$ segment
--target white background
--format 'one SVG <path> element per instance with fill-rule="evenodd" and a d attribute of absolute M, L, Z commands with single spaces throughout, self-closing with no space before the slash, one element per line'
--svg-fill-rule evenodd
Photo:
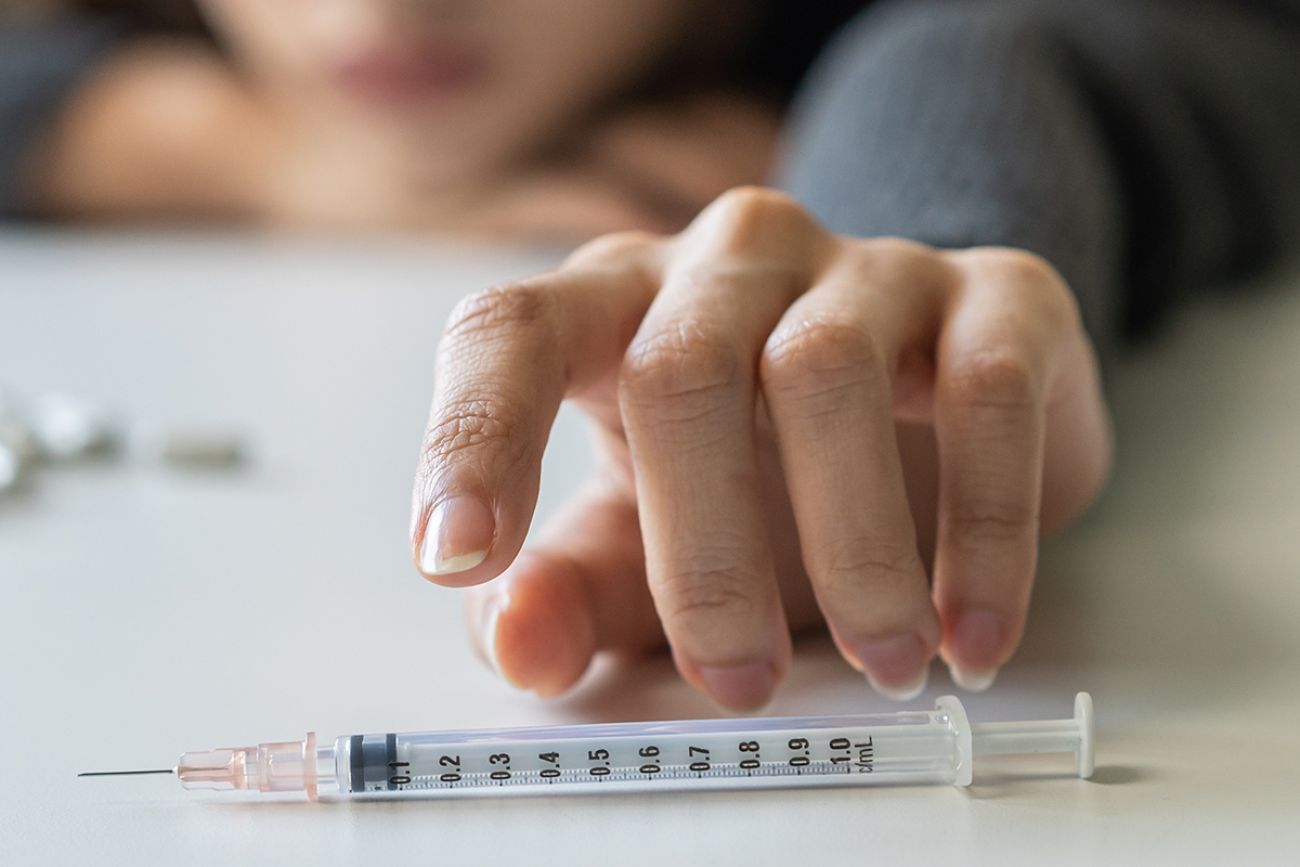
<path fill-rule="evenodd" d="M 666 659 L 596 670 L 572 697 L 550 704 L 508 689 L 473 658 L 462 636 L 457 592 L 424 583 L 409 566 L 406 540 L 411 473 L 427 408 L 437 332 L 457 296 L 552 262 L 551 254 L 444 245 L 50 235 L 0 234 L 0 382 L 27 392 L 60 389 L 104 401 L 135 420 L 233 427 L 245 432 L 255 460 L 238 474 L 184 472 L 123 462 L 57 468 L 0 506 L 0 864 L 861 864 L 903 861 L 960 863 L 1300 863 L 1300 339 L 1300 281 L 1199 305 L 1156 347 L 1124 362 L 1111 385 L 1122 437 L 1116 477 L 1105 503 L 1080 526 L 1046 547 L 1026 645 L 990 693 L 966 698 L 972 720 L 1068 715 L 1075 690 L 1092 690 L 1099 715 L 1098 773 L 1091 783 L 1072 779 L 1069 757 L 989 762 L 969 790 L 914 788 L 349 804 L 250 803 L 181 790 L 170 777 L 76 780 L 80 769 L 169 766 L 181 750 L 351 732 L 710 716 L 714 709 L 676 680 Z M 892 711 L 818 639 L 801 641 L 792 672 L 769 714 Z M 548 458 L 540 511 L 549 512 L 586 472 L 588 447 L 579 420 L 563 414 Z M 920 707 L 953 688 L 938 665 Z"/>

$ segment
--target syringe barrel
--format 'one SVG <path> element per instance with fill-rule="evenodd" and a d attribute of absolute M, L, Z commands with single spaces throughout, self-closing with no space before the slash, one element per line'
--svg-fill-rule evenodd
<path fill-rule="evenodd" d="M 964 712 L 956 699 L 945 699 L 936 710 L 873 715 L 662 722 L 344 736 L 335 741 L 333 780 L 321 775 L 321 796 L 366 798 L 487 796 L 571 792 L 656 791 L 721 788 L 874 785 L 894 783 L 970 783 L 970 735 Z"/>

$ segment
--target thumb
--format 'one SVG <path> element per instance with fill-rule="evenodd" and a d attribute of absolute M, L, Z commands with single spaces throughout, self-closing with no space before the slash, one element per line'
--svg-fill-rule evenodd
<path fill-rule="evenodd" d="M 640 652 L 662 645 L 663 635 L 646 582 L 644 556 L 635 505 L 629 494 L 604 478 L 590 482 L 545 529 L 542 541 L 524 551 L 496 581 L 466 591 L 466 620 L 469 636 L 482 658 L 510 684 L 548 698 L 565 692 L 580 679 L 598 650 Z"/>

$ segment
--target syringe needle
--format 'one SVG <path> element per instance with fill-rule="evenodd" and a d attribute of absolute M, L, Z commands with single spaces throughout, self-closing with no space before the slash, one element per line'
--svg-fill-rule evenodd
<path fill-rule="evenodd" d="M 171 768 L 164 769 L 153 769 L 114 771 L 84 772 L 78 774 L 77 777 L 108 776 L 133 775 L 160 774 L 172 774 L 176 772 Z"/>

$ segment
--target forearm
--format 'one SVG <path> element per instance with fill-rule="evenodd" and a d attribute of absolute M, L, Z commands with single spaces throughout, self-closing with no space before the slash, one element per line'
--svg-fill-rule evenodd
<path fill-rule="evenodd" d="M 782 181 L 836 231 L 870 235 L 898 234 L 943 246 L 1008 245 L 1033 250 L 1051 261 L 1074 287 L 1093 338 L 1108 346 L 1122 329 L 1138 330 L 1169 305 L 1173 291 L 1260 265 L 1286 251 L 1300 228 L 1300 53 L 1294 50 L 1294 33 L 1234 4 L 982 2 L 961 3 L 883 3 L 874 7 L 847 32 L 816 73 L 799 106 Z"/>
<path fill-rule="evenodd" d="M 81 85 L 51 121 L 25 164 L 31 211 L 47 216 L 125 219 L 181 216 L 190 219 L 248 218 L 256 214 L 259 191 L 259 166 L 265 162 L 265 136 L 249 100 L 225 67 L 201 48 L 160 42 L 119 48 Z"/>

